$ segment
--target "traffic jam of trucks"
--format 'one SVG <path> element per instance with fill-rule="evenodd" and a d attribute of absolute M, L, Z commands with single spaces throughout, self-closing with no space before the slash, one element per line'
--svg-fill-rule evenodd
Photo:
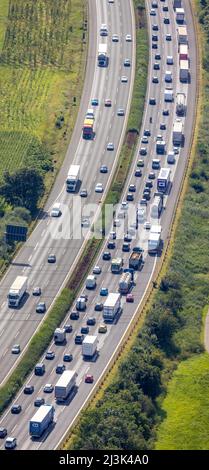
<path fill-rule="evenodd" d="M 162 135 L 157 136 L 155 142 L 155 150 L 157 158 L 153 155 L 152 164 L 152 169 L 159 170 L 153 186 L 147 185 L 146 190 L 153 187 L 155 191 L 150 202 L 150 212 L 151 222 L 147 221 L 144 204 L 144 200 L 138 203 L 136 211 L 136 227 L 144 231 L 149 230 L 147 238 L 147 254 L 152 255 L 160 255 L 162 246 L 162 228 L 160 220 L 164 207 L 164 200 L 170 194 L 171 186 L 171 167 L 166 165 L 165 160 L 168 164 L 175 164 L 177 155 L 184 141 L 184 119 L 187 107 L 187 97 L 184 84 L 189 82 L 189 55 L 187 31 L 185 23 L 185 15 L 181 0 L 174 0 L 173 5 L 176 15 L 178 43 L 179 77 L 180 86 L 175 97 L 172 86 L 167 85 L 173 81 L 171 70 L 167 70 L 165 75 L 164 102 L 168 105 L 174 102 L 176 116 L 171 130 L 173 148 L 169 150 L 168 145 Z M 140 246 L 131 247 L 132 238 L 130 242 L 125 240 L 123 244 L 122 256 L 117 254 L 113 257 L 109 256 L 110 264 L 109 272 L 113 274 L 118 281 L 114 292 L 110 292 L 105 288 L 106 301 L 97 304 L 100 308 L 94 310 L 101 311 L 102 323 L 91 332 L 88 326 L 82 327 L 80 332 L 75 335 L 75 343 L 80 347 L 83 361 L 93 361 L 98 359 L 101 335 L 108 332 L 109 324 L 115 323 L 123 312 L 125 302 L 134 301 L 133 294 L 136 280 L 145 262 L 145 253 Z M 73 394 L 78 386 L 78 370 L 63 370 L 54 388 L 54 404 L 42 404 L 29 421 L 29 433 L 33 439 L 40 438 L 51 426 L 56 419 L 56 412 L 55 405 L 59 402 L 65 403 Z M 98 289 L 97 278 L 96 274 L 89 274 L 86 279 L 84 285 L 88 295 L 80 295 L 75 301 L 75 307 L 71 314 L 70 318 L 77 320 L 82 313 L 86 312 L 88 305 L 88 296 Z M 19 307 L 28 287 L 28 278 L 24 276 L 17 276 L 10 288 L 8 294 L 8 306 L 12 308 Z M 80 165 L 71 164 L 66 178 L 66 192 L 75 193 L 80 181 Z M 94 109 L 89 108 L 86 113 L 82 130 L 83 139 L 94 139 L 94 130 L 95 114 Z M 66 345 L 68 341 L 67 330 L 63 325 L 55 329 L 53 337 L 53 344 L 58 346 Z M 107 67 L 108 61 L 107 43 L 100 43 L 98 50 L 98 67 Z M 36 376 L 42 376 L 45 372 L 45 363 L 39 363 L 34 370 Z M 108 29 L 103 24 L 100 30 L 100 36 L 108 36 Z M 94 379 L 93 375 L 87 374 L 85 383 L 93 383 Z M 113 225 L 110 239 L 114 242 L 116 238 Z M 173 65 L 173 58 L 169 56 L 166 64 Z M 93 317 L 90 322 L 86 325 L 93 325 L 97 322 Z"/>

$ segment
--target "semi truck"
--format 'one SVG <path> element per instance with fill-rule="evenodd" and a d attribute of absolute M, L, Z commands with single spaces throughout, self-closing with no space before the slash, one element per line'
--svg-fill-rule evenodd
<path fill-rule="evenodd" d="M 86 117 L 84 121 L 83 128 L 82 127 L 83 134 L 83 138 L 86 139 L 92 139 L 94 135 L 94 127 L 93 129 L 94 123 L 94 119 L 92 118 Z"/>
<path fill-rule="evenodd" d="M 138 270 L 141 266 L 143 261 L 143 257 L 141 252 L 139 252 L 133 251 L 130 256 L 129 259 L 129 268 L 131 268 L 135 270 Z"/>
<path fill-rule="evenodd" d="M 159 175 L 157 179 L 157 189 L 159 192 L 166 193 L 169 187 L 170 183 L 170 172 L 171 172 L 170 168 L 161 168 Z"/>
<path fill-rule="evenodd" d="M 163 199 L 161 195 L 157 195 L 157 193 L 154 197 L 153 204 L 152 202 L 151 208 L 151 212 L 150 214 L 152 218 L 154 218 L 158 219 L 160 216 L 163 206 Z"/>
<path fill-rule="evenodd" d="M 148 241 L 148 252 L 151 253 L 157 253 L 160 247 L 161 239 L 161 226 L 159 225 L 152 225 L 151 227 L 149 236 Z"/>
<path fill-rule="evenodd" d="M 180 60 L 179 74 L 179 78 L 181 82 L 186 83 L 188 82 L 189 78 L 189 61 L 187 60 Z"/>
<path fill-rule="evenodd" d="M 63 344 L 66 340 L 66 332 L 64 328 L 56 328 L 54 334 L 54 340 L 55 344 Z"/>
<path fill-rule="evenodd" d="M 18 307 L 27 290 L 27 286 L 28 278 L 27 276 L 17 276 L 15 280 L 9 290 L 8 297 L 8 307 L 12 307 L 13 308 Z"/>
<path fill-rule="evenodd" d="M 106 67 L 108 64 L 107 46 L 107 44 L 101 43 L 100 45 L 99 43 L 98 54 L 98 66 L 101 67 Z"/>
<path fill-rule="evenodd" d="M 58 381 L 55 386 L 55 397 L 57 401 L 61 402 L 66 400 L 70 393 L 72 391 L 76 384 L 77 372 L 73 370 L 65 370 L 60 377 Z"/>
<path fill-rule="evenodd" d="M 121 258 L 114 258 L 113 260 L 112 258 L 111 267 L 111 271 L 112 273 L 116 273 L 117 274 L 121 272 L 123 264 L 123 259 Z"/>
<path fill-rule="evenodd" d="M 172 137 L 173 145 L 181 146 L 183 141 L 183 123 L 180 119 L 176 119 L 174 122 L 173 128 L 173 132 Z"/>
<path fill-rule="evenodd" d="M 173 7 L 175 11 L 176 9 L 177 8 L 181 8 L 182 6 L 182 0 L 173 0 Z"/>
<path fill-rule="evenodd" d="M 80 175 L 80 165 L 71 165 L 69 169 L 66 181 L 66 188 L 67 192 L 75 192 L 76 190 L 77 185 L 79 181 Z"/>
<path fill-rule="evenodd" d="M 86 336 L 83 341 L 82 346 L 82 352 L 83 358 L 89 359 L 93 358 L 97 350 L 97 346 L 98 340 L 96 335 L 86 335 Z"/>
<path fill-rule="evenodd" d="M 112 322 L 119 311 L 120 311 L 121 307 L 121 297 L 119 293 L 110 293 L 107 298 L 103 306 L 103 319 L 107 322 Z"/>
<path fill-rule="evenodd" d="M 54 419 L 54 408 L 53 406 L 48 404 L 43 404 L 45 405 L 41 405 L 29 422 L 29 432 L 32 437 L 36 437 L 36 438 L 40 437 L 43 433 L 53 421 Z"/>
<path fill-rule="evenodd" d="M 166 144 L 164 140 L 158 139 L 157 138 L 156 145 L 156 153 L 159 154 L 163 154 L 161 155 L 165 154 L 166 146 Z"/>
<path fill-rule="evenodd" d="M 187 60 L 189 59 L 188 50 L 188 45 L 186 44 L 181 44 L 179 47 L 179 60 Z"/>
<path fill-rule="evenodd" d="M 176 8 L 176 21 L 178 24 L 182 24 L 184 23 L 185 15 L 184 8 Z"/>
<path fill-rule="evenodd" d="M 179 26 L 178 29 L 178 42 L 179 46 L 181 44 L 188 44 L 188 41 L 187 30 L 186 26 Z"/>
<path fill-rule="evenodd" d="M 119 281 L 119 292 L 122 294 L 127 294 L 129 291 L 132 284 L 132 277 L 130 272 L 124 272 L 121 277 Z"/>
<path fill-rule="evenodd" d="M 179 116 L 184 116 L 186 111 L 186 95 L 183 93 L 177 93 L 176 102 L 176 114 Z"/>

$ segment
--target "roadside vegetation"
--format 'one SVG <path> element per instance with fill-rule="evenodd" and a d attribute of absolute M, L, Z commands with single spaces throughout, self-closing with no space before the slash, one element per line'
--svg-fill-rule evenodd
<path fill-rule="evenodd" d="M 198 138 L 194 161 L 189 178 L 189 182 L 167 272 L 161 280 L 148 313 L 133 345 L 117 366 L 115 374 L 110 376 L 108 387 L 99 391 L 99 398 L 94 400 L 87 411 L 83 413 L 78 424 L 72 432 L 68 443 L 64 444 L 67 449 L 136 449 L 140 450 L 151 449 L 209 449 L 208 393 L 209 376 L 208 369 L 209 363 L 208 354 L 204 352 L 201 333 L 203 312 L 209 303 L 209 177 L 209 143 L 208 139 L 209 117 L 209 90 L 207 84 L 209 80 L 209 0 L 198 0 L 197 4 L 200 9 L 199 19 L 205 33 L 203 45 L 204 54 L 203 61 L 203 69 L 204 77 L 202 93 L 201 125 L 198 132 Z"/>
<path fill-rule="evenodd" d="M 30 215 L 33 219 L 36 215 L 36 210 L 39 206 L 41 197 L 46 196 L 62 163 L 67 148 L 77 112 L 78 106 L 73 106 L 73 98 L 77 96 L 77 105 L 82 89 L 82 81 L 85 59 L 85 50 L 83 35 L 86 28 L 84 21 L 86 12 L 84 0 L 60 0 L 59 5 L 53 0 L 8 0 L 1 0 L 0 11 L 0 195 L 4 184 L 4 171 L 15 179 L 17 171 L 28 169 L 35 171 L 38 179 L 42 179 L 40 195 Z M 20 206 L 21 200 L 11 201 L 3 198 L 0 202 L 2 208 L 0 216 L 0 227 L 5 226 L 5 222 L 12 213 L 15 207 Z M 9 260 L 14 247 L 8 246 L 3 255 L 0 254 L 0 266 Z M 0 252 L 2 253 L 1 246 L 4 242 L 0 234 Z M 23 223 L 20 216 L 18 223 Z M 25 177 L 22 172 L 23 180 L 24 184 Z"/>

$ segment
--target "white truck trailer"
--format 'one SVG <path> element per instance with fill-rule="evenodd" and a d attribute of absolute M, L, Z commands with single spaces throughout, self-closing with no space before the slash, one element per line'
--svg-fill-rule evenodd
<path fill-rule="evenodd" d="M 186 83 L 189 81 L 189 61 L 187 60 L 180 60 L 179 73 L 179 78 L 181 82 Z"/>
<path fill-rule="evenodd" d="M 148 241 L 148 252 L 151 253 L 157 253 L 159 249 L 161 241 L 161 233 L 162 229 L 160 225 L 152 225 L 151 227 L 149 236 Z"/>
<path fill-rule="evenodd" d="M 103 309 L 103 319 L 107 322 L 112 322 L 117 314 L 121 307 L 121 297 L 119 293 L 110 293 L 107 298 L 104 304 Z"/>
<path fill-rule="evenodd" d="M 28 278 L 27 276 L 17 276 L 15 280 L 9 290 L 8 297 L 8 307 L 12 307 L 13 308 L 18 307 L 21 301 L 27 290 L 27 286 Z"/>
<path fill-rule="evenodd" d="M 100 45 L 99 43 L 98 54 L 98 66 L 101 67 L 106 67 L 108 64 L 107 46 L 107 44 L 105 43 L 101 43 Z"/>
<path fill-rule="evenodd" d="M 159 219 L 163 206 L 163 198 L 159 195 L 155 195 L 154 198 L 153 202 L 151 206 L 151 213 L 150 211 L 151 218 Z"/>
<path fill-rule="evenodd" d="M 54 340 L 55 344 L 63 344 L 66 340 L 66 332 L 64 328 L 56 328 L 54 334 Z"/>
<path fill-rule="evenodd" d="M 86 280 L 86 288 L 89 289 L 94 289 L 96 286 L 96 277 L 93 275 L 89 275 Z"/>
<path fill-rule="evenodd" d="M 29 423 L 29 432 L 32 437 L 34 437 L 39 438 L 48 427 L 53 421 L 54 417 L 54 408 L 53 406 L 48 404 L 43 404 L 45 405 L 41 405 L 39 409 L 37 410 L 35 414 L 31 419 Z"/>
<path fill-rule="evenodd" d="M 75 192 L 76 190 L 77 185 L 79 181 L 80 175 L 80 165 L 71 165 L 69 169 L 66 181 L 66 188 L 67 192 Z"/>
<path fill-rule="evenodd" d="M 89 359 L 87 358 L 92 359 L 95 354 L 96 353 L 98 340 L 96 335 L 86 335 L 86 336 L 83 341 L 82 346 L 82 354 L 84 358 Z"/>
<path fill-rule="evenodd" d="M 129 291 L 132 284 L 132 277 L 130 272 L 127 272 L 123 273 L 119 281 L 119 290 L 121 294 L 127 294 Z"/>
<path fill-rule="evenodd" d="M 187 30 L 186 26 L 179 26 L 178 29 L 178 42 L 179 46 L 181 44 L 188 44 L 188 39 Z"/>
<path fill-rule="evenodd" d="M 160 172 L 157 179 L 157 190 L 161 193 L 166 193 L 169 187 L 170 181 L 170 174 L 171 172 L 170 168 L 161 168 Z"/>
<path fill-rule="evenodd" d="M 73 370 L 65 370 L 60 377 L 58 381 L 55 386 L 55 397 L 57 401 L 65 401 L 75 386 L 76 384 L 77 372 Z"/>
<path fill-rule="evenodd" d="M 176 8 L 176 22 L 179 24 L 183 24 L 184 22 L 185 17 L 185 13 L 184 8 Z"/>
<path fill-rule="evenodd" d="M 176 119 L 174 122 L 173 129 L 172 139 L 174 147 L 175 146 L 181 146 L 183 141 L 183 123 L 180 119 Z"/>

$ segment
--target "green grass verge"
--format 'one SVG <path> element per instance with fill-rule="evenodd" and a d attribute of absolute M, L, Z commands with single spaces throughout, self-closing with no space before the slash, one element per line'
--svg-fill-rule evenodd
<path fill-rule="evenodd" d="M 6 20 L 8 15 L 9 1 L 10 0 L 1 0 L 0 9 L 0 52 L 1 52 L 3 45 L 5 33 L 7 21 Z"/>

